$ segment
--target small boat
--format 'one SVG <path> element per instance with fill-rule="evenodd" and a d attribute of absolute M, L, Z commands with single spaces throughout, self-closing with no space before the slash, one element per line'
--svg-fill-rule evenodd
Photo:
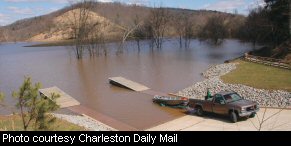
<path fill-rule="evenodd" d="M 188 104 L 189 100 L 188 98 L 184 97 L 177 97 L 163 96 L 155 95 L 153 99 L 153 102 L 157 103 L 161 105 L 170 106 L 178 106 L 182 105 L 183 106 Z"/>

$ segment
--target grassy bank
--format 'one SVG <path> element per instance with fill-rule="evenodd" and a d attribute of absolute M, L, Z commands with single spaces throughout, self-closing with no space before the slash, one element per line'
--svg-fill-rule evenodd
<path fill-rule="evenodd" d="M 19 131 L 23 130 L 22 124 L 21 117 L 17 115 L 12 115 L 14 116 L 0 116 L 0 131 Z M 52 125 L 51 126 L 51 130 L 54 131 L 83 131 L 86 129 L 84 128 L 79 126 L 68 122 L 63 120 L 57 119 L 55 123 Z M 33 130 L 33 127 L 29 127 L 29 130 Z"/>
<path fill-rule="evenodd" d="M 277 90 L 285 90 L 291 92 L 291 71 L 289 70 L 277 68 L 249 62 L 238 60 L 239 65 L 237 65 L 237 69 L 221 77 L 221 78 L 225 83 L 238 84 L 242 84 L 253 87 L 262 89 Z"/>

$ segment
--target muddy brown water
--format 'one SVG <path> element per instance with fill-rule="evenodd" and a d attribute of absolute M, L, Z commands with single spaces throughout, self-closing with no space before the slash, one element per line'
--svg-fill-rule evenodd
<path fill-rule="evenodd" d="M 166 93 L 173 93 L 204 79 L 200 74 L 207 69 L 210 65 L 223 63 L 225 60 L 240 56 L 245 52 L 248 51 L 253 47 L 248 43 L 243 43 L 236 40 L 226 40 L 221 46 L 216 46 L 195 40 L 191 40 L 190 49 L 180 48 L 177 40 L 169 40 L 164 43 L 163 49 L 151 51 L 146 41 L 142 42 L 142 47 L 139 52 L 134 42 L 127 42 L 123 54 L 116 56 L 115 52 L 117 45 L 113 43 L 107 45 L 110 55 L 97 57 L 93 59 L 85 55 L 82 60 L 77 60 L 72 47 L 22 47 L 33 43 L 5 43 L 0 45 L 0 91 L 5 92 L 6 96 L 5 102 L 11 105 L 15 104 L 14 99 L 10 95 L 12 91 L 17 89 L 23 81 L 24 76 L 28 76 L 32 77 L 33 81 L 41 82 L 43 87 L 57 86 L 78 100 L 84 105 L 106 115 L 139 129 L 145 129 L 175 118 L 184 114 L 182 110 L 173 109 L 157 105 L 152 102 L 152 96 L 135 92 L 110 85 L 108 82 L 108 77 L 122 76 L 145 85 L 154 90 Z M 5 112 L 2 108 L 1 113 Z"/>

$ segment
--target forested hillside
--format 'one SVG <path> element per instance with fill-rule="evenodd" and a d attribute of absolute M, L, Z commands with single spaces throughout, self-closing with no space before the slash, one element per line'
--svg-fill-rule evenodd
<path fill-rule="evenodd" d="M 79 9 L 83 4 L 76 4 L 70 5 L 62 9 L 46 15 L 20 20 L 12 24 L 0 28 L 0 41 L 53 41 L 73 39 L 75 37 L 69 32 L 73 30 L 69 25 L 69 21 L 74 19 L 72 15 L 76 9 Z M 94 2 L 90 3 L 90 7 L 88 7 L 91 12 L 90 17 L 94 17 L 94 19 L 102 21 L 97 23 L 107 23 L 102 25 L 108 27 L 105 29 L 101 28 L 106 35 L 106 40 L 122 38 L 124 31 L 136 25 L 136 23 L 142 22 L 143 25 L 147 25 L 148 20 L 153 9 L 158 9 L 143 6 L 122 4 L 123 3 L 104 3 Z M 194 37 L 198 36 L 198 35 L 209 19 L 215 16 L 222 20 L 222 24 L 226 29 L 226 37 L 235 37 L 237 33 L 237 29 L 242 25 L 245 20 L 244 16 L 225 13 L 215 11 L 197 10 L 192 10 L 168 8 L 162 8 L 168 11 L 163 17 L 167 17 L 166 31 L 165 36 L 181 36 L 183 27 L 187 24 L 190 25 L 190 32 L 189 36 Z"/>

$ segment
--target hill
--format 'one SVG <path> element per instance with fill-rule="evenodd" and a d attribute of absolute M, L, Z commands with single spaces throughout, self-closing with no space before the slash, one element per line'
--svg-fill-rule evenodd
<path fill-rule="evenodd" d="M 35 35 L 28 39 L 30 41 L 53 41 L 64 40 L 68 40 L 74 37 L 73 35 L 72 37 L 73 32 L 71 31 L 73 31 L 70 27 L 71 23 L 75 23 L 73 22 L 75 19 L 79 20 L 79 18 L 78 14 L 79 14 L 81 10 L 79 9 L 75 9 L 66 12 L 54 18 L 53 19 L 53 26 L 49 30 L 43 31 L 40 33 Z M 100 31 L 107 35 L 104 37 L 109 37 L 111 38 L 115 36 L 119 33 L 119 30 L 117 25 L 106 18 L 103 17 L 92 11 L 88 11 L 89 22 L 88 23 L 92 25 L 94 24 L 98 24 L 103 25 L 99 27 L 103 29 L 101 30 L 93 30 L 96 31 Z"/>
<path fill-rule="evenodd" d="M 46 15 L 25 19 L 17 21 L 14 23 L 0 28 L 0 41 L 55 41 L 72 39 L 74 37 L 69 33 L 73 30 L 71 29 L 68 24 L 73 18 L 73 14 L 81 7 L 80 4 L 76 4 L 64 8 Z M 140 20 L 145 20 L 154 8 L 146 7 L 147 6 L 129 5 L 115 2 L 113 3 L 101 3 L 95 2 L 90 9 L 90 18 L 93 22 L 91 23 L 101 23 L 105 27 L 101 29 L 103 30 L 106 38 L 112 39 L 116 39 L 122 36 L 122 32 L 124 28 L 128 28 L 134 25 L 134 19 L 137 18 Z M 193 31 L 197 32 L 207 21 L 211 16 L 218 15 L 225 17 L 224 25 L 228 28 L 229 36 L 233 37 L 235 30 L 244 22 L 245 18 L 244 16 L 214 11 L 200 10 L 174 9 L 176 8 L 166 8 L 169 12 L 171 19 L 182 13 L 186 13 L 189 14 L 189 19 L 193 20 Z M 169 29 L 167 32 L 166 36 L 177 36 L 177 32 L 172 28 L 172 24 L 176 21 L 172 21 L 169 25 Z M 99 31 L 98 29 L 93 31 Z"/>

